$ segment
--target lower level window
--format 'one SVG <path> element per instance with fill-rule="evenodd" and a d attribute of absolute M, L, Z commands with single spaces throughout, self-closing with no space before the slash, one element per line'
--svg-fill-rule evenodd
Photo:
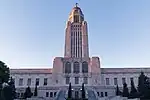
<path fill-rule="evenodd" d="M 108 95 L 106 91 L 105 94 L 106 98 Z"/>
<path fill-rule="evenodd" d="M 66 77 L 66 84 L 69 84 L 70 82 L 70 77 Z"/>
<path fill-rule="evenodd" d="M 57 92 L 54 92 L 54 97 L 56 97 Z"/>
<path fill-rule="evenodd" d="M 49 97 L 49 92 L 46 92 L 46 97 Z"/>
<path fill-rule="evenodd" d="M 50 92 L 50 97 L 53 97 L 53 92 Z"/>
<path fill-rule="evenodd" d="M 79 77 L 75 77 L 75 84 L 79 84 Z"/>
<path fill-rule="evenodd" d="M 98 97 L 99 96 L 99 92 L 97 92 Z"/>
<path fill-rule="evenodd" d="M 104 97 L 103 92 L 101 92 L 101 97 Z"/>
<path fill-rule="evenodd" d="M 88 84 L 88 78 L 86 77 L 84 77 L 84 84 Z"/>

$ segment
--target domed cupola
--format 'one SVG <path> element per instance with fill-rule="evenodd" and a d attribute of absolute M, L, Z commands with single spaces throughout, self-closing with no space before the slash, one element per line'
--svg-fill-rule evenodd
<path fill-rule="evenodd" d="M 73 8 L 69 16 L 69 21 L 72 22 L 78 23 L 84 21 L 84 14 L 83 14 L 81 9 L 78 7 L 78 3 L 77 2 L 74 8 Z"/>

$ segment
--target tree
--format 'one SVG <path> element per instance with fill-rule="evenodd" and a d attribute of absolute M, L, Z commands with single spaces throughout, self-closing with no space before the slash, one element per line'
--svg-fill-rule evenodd
<path fill-rule="evenodd" d="M 119 89 L 118 85 L 117 84 L 116 91 L 116 96 L 120 96 L 122 94 L 120 90 Z"/>
<path fill-rule="evenodd" d="M 3 82 L 8 83 L 10 73 L 9 69 L 5 63 L 1 61 L 0 62 L 0 100 L 2 100 L 3 94 L 2 96 L 3 92 L 2 94 L 2 87 L 3 89 L 2 84 L 5 83 Z"/>
<path fill-rule="evenodd" d="M 85 99 L 85 93 L 84 82 L 82 85 L 82 99 Z"/>
<path fill-rule="evenodd" d="M 125 97 L 129 97 L 129 95 L 128 88 L 126 83 L 124 83 L 123 86 L 123 92 L 122 96 Z"/>
<path fill-rule="evenodd" d="M 147 76 L 146 77 L 142 71 L 138 79 L 138 90 L 140 99 L 149 99 L 150 98 L 149 93 L 150 95 L 150 85 L 149 78 Z"/>
<path fill-rule="evenodd" d="M 72 90 L 71 83 L 69 83 L 68 95 L 68 99 L 71 99 L 72 97 Z"/>
<path fill-rule="evenodd" d="M 37 96 L 37 81 L 35 85 L 34 96 Z"/>
<path fill-rule="evenodd" d="M 137 98 L 138 96 L 137 97 L 138 94 L 134 84 L 134 82 L 135 81 L 131 80 L 131 87 L 130 96 L 128 97 L 133 98 Z"/>
<path fill-rule="evenodd" d="M 8 81 L 8 84 L 11 90 L 9 91 L 11 91 L 11 95 L 12 99 L 15 99 L 16 97 L 16 90 L 14 81 L 11 76 L 9 83 Z"/>
<path fill-rule="evenodd" d="M 8 67 L 6 66 L 8 65 L 4 65 L 6 64 L 1 61 L 0 62 L 0 82 L 1 84 L 5 83 L 3 82 L 8 83 L 10 72 Z"/>
<path fill-rule="evenodd" d="M 26 99 L 27 98 L 31 98 L 32 96 L 31 88 L 28 86 L 26 89 L 25 93 L 24 94 L 24 98 Z"/>
<path fill-rule="evenodd" d="M 12 89 L 11 86 L 8 85 L 4 87 L 2 91 L 3 92 L 3 96 L 4 100 L 14 100 L 14 97 L 12 93 Z"/>

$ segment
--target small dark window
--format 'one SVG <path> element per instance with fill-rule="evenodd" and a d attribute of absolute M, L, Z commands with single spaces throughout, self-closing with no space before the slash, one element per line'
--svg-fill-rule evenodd
<path fill-rule="evenodd" d="M 106 98 L 108 95 L 106 91 L 105 94 Z"/>
<path fill-rule="evenodd" d="M 50 97 L 53 97 L 53 92 L 50 92 Z"/>
<path fill-rule="evenodd" d="M 56 97 L 57 92 L 54 92 L 54 97 Z"/>
<path fill-rule="evenodd" d="M 46 97 L 49 97 L 49 92 L 46 92 Z"/>
<path fill-rule="evenodd" d="M 101 92 L 101 97 L 104 97 L 103 92 Z"/>
<path fill-rule="evenodd" d="M 58 83 L 58 80 L 56 80 L 56 83 Z"/>
<path fill-rule="evenodd" d="M 47 78 L 44 78 L 44 85 L 47 85 Z"/>
<path fill-rule="evenodd" d="M 36 78 L 36 85 L 39 86 L 39 78 Z"/>
<path fill-rule="evenodd" d="M 99 92 L 97 92 L 98 97 L 99 96 Z"/>

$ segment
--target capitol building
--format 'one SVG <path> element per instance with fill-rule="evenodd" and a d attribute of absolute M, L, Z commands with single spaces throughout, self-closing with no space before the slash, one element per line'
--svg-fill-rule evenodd
<path fill-rule="evenodd" d="M 130 88 L 130 81 L 133 79 L 136 87 L 138 83 L 138 78 L 142 70 L 147 76 L 150 76 L 150 68 L 101 68 L 101 61 L 100 57 L 95 56 L 91 57 L 89 57 L 88 31 L 88 23 L 84 17 L 84 15 L 81 9 L 78 5 L 75 5 L 72 9 L 69 15 L 69 17 L 66 24 L 65 33 L 64 57 L 55 57 L 53 61 L 53 67 L 48 69 L 10 69 L 10 73 L 15 82 L 16 90 L 17 93 L 19 97 L 22 97 L 27 87 L 30 86 L 31 90 L 34 91 L 35 86 L 36 82 L 38 86 L 38 97 L 46 98 L 44 99 L 47 100 L 64 100 L 67 95 L 67 94 L 69 83 L 72 85 L 73 97 L 78 97 L 78 99 L 81 95 L 81 91 L 82 83 L 86 84 L 85 85 L 86 95 L 90 100 L 99 100 L 96 98 L 108 97 L 112 97 L 116 95 L 116 85 L 118 85 L 120 89 L 123 87 L 123 83 L 125 82 L 127 83 L 129 88 Z M 89 98 L 92 97 L 91 99 Z"/>

